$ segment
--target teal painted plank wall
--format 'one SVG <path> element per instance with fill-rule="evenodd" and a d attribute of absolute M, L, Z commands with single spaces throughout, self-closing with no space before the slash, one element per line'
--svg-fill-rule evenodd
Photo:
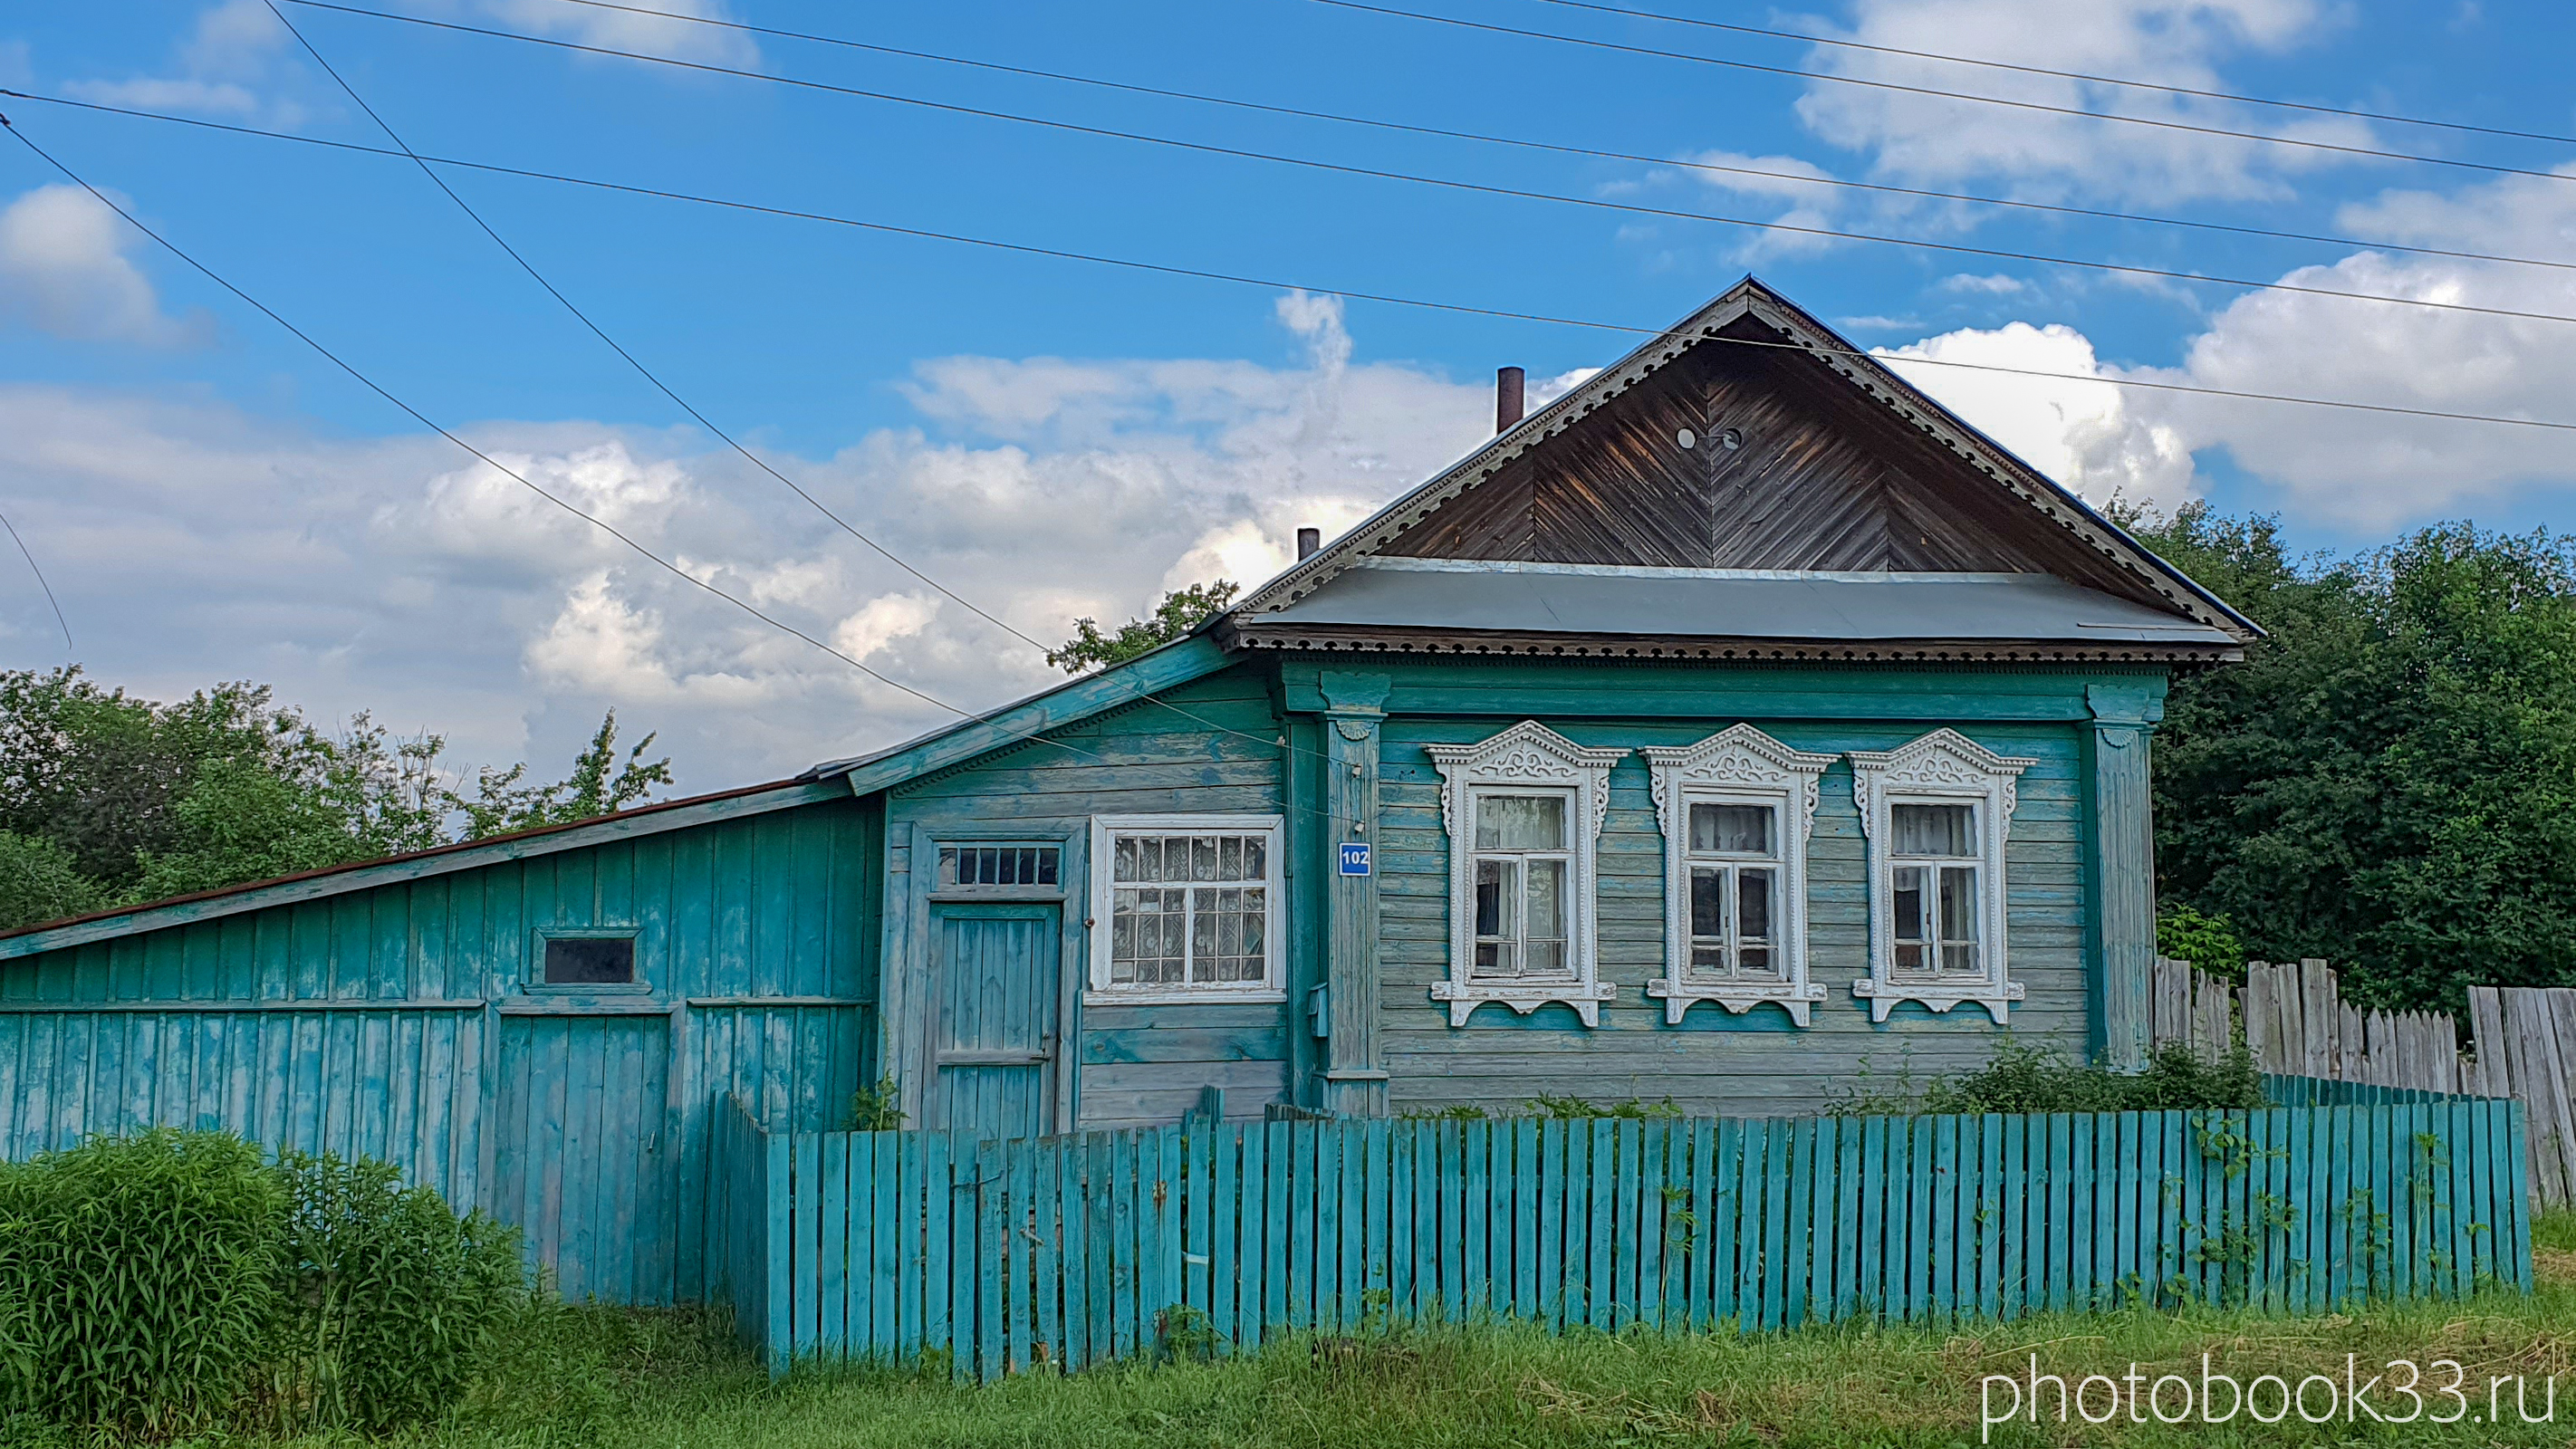
<path fill-rule="evenodd" d="M 133 934 L 0 963 L 0 1155 L 18 1158 L 92 1135 L 157 1124 L 233 1129 L 274 1147 L 377 1156 L 462 1202 L 489 1205 L 580 1257 L 561 1276 L 619 1300 L 664 1302 L 699 1292 L 710 1104 L 737 1091 L 774 1127 L 816 1131 L 845 1125 L 848 1099 L 871 1070 L 883 812 L 879 801 L 831 800 Z M 607 1001 L 524 991 L 541 931 L 632 926 L 645 994 Z M 517 1181 L 515 1164 L 554 1133 L 575 1142 L 544 1182 Z M 584 1185 L 634 1204 L 632 1221 L 579 1222 Z M 648 1091 L 661 1093 L 622 1126 L 603 1098 Z M 622 1020 L 615 1051 L 585 1041 Z M 547 1076 L 592 1061 L 570 1085 Z"/>
<path fill-rule="evenodd" d="M 1255 661 L 1174 689 L 893 790 L 889 802 L 886 1056 L 900 1063 L 915 1120 L 922 1120 L 931 945 L 924 926 L 934 888 L 932 860 L 911 857 L 943 840 L 1012 837 L 1064 841 L 1064 896 L 1069 941 L 1064 970 L 1087 980 L 1088 828 L 1094 815 L 1179 812 L 1281 813 L 1284 806 L 1280 728 L 1265 662 Z M 1176 1121 L 1210 1084 L 1224 1088 L 1229 1115 L 1254 1116 L 1290 1091 L 1289 1007 L 1277 1003 L 1194 1006 L 1085 1005 L 1077 994 L 1058 1069 L 1074 1068 L 1060 1095 L 1071 1111 L 1061 1127 L 1111 1127 Z"/>
<path fill-rule="evenodd" d="M 1824 779 L 1810 854 L 1811 977 L 1829 991 L 1803 1031 L 1775 1006 L 1736 1016 L 1713 1004 L 1696 1004 L 1676 1027 L 1642 988 L 1664 972 L 1663 857 L 1644 760 L 1632 755 L 1615 767 L 1599 858 L 1600 975 L 1620 991 L 1589 1030 L 1566 1007 L 1546 1006 L 1526 1017 L 1486 1004 L 1458 1029 L 1427 992 L 1447 972 L 1448 842 L 1440 827 L 1439 777 L 1422 746 L 1478 741 L 1533 718 L 1588 746 L 1686 745 L 1745 720 L 1796 748 L 1827 754 L 1888 749 L 1946 725 L 1999 752 L 2038 760 L 2022 777 L 2007 853 L 2011 971 L 2029 995 L 2012 1010 L 2014 1035 L 2086 1055 L 2094 1025 L 2088 994 L 2086 929 L 2094 913 L 2083 862 L 2089 809 L 2085 746 L 2092 727 L 2087 685 L 2156 672 L 2121 668 L 1808 666 L 1647 661 L 1291 658 L 1281 662 L 1281 696 L 1291 712 L 1323 708 L 1322 671 L 1364 669 L 1388 676 L 1379 758 L 1380 1033 L 1392 1111 L 1424 1111 L 1460 1104 L 1510 1110 L 1541 1092 L 1603 1100 L 1671 1098 L 1692 1114 L 1772 1115 L 1816 1110 L 1834 1089 L 1871 1077 L 1924 1076 L 1983 1065 L 1999 1032 L 1984 1009 L 1967 1005 L 1940 1016 L 1908 1002 L 1877 1026 L 1849 986 L 1866 972 L 1865 850 L 1847 762 L 1838 760 Z"/>
<path fill-rule="evenodd" d="M 1598 844 L 1600 977 L 1619 989 L 1590 1030 L 1560 1005 L 1522 1016 L 1501 1005 L 1483 1005 L 1458 1029 L 1428 989 L 1448 974 L 1448 842 L 1440 827 L 1440 779 L 1422 746 L 1480 741 L 1519 721 L 1519 715 L 1472 719 L 1393 718 L 1385 728 L 1381 768 L 1382 1032 L 1395 1112 L 1465 1104 L 1508 1110 L 1543 1092 L 1603 1101 L 1671 1098 L 1692 1115 L 1765 1116 L 1815 1111 L 1831 1089 L 1856 1082 L 1864 1057 L 1873 1076 L 1923 1076 L 1983 1065 L 2000 1033 L 1984 1009 L 1967 1005 L 1938 1016 L 1908 1002 L 1877 1026 L 1849 986 L 1868 972 L 1865 846 L 1846 762 L 1826 773 L 1809 853 L 1810 978 L 1829 990 L 1803 1030 L 1771 1005 L 1738 1016 L 1715 1004 L 1696 1004 L 1676 1027 L 1642 988 L 1665 973 L 1664 858 L 1644 760 L 1632 755 L 1612 769 L 1610 809 Z M 2007 848 L 2009 961 L 2029 996 L 2011 1011 L 2015 1037 L 2049 1041 L 2081 1056 L 2088 1027 L 2083 948 L 2080 741 L 2071 724 L 1970 724 L 1962 731 L 1990 749 L 2040 761 L 2023 775 Z M 1924 734 L 1928 726 L 1753 720 L 1792 748 L 1821 753 L 1888 749 Z M 1546 721 L 1585 746 L 1689 745 L 1736 721 L 1724 716 L 1688 723 Z"/>

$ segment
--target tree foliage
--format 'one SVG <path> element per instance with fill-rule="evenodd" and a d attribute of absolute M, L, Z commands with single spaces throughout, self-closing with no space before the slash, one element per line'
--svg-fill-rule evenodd
<path fill-rule="evenodd" d="M 479 771 L 470 794 L 443 764 L 445 741 L 434 734 L 400 739 L 362 713 L 334 734 L 275 702 L 267 686 L 227 682 L 166 705 L 98 685 L 75 666 L 49 671 L 0 671 L 0 930 L 97 909 L 390 856 L 496 833 L 587 818 L 642 802 L 672 779 L 668 759 L 646 760 L 653 736 L 621 754 L 613 709 L 563 781 L 529 783 L 525 765 Z"/>
<path fill-rule="evenodd" d="M 1091 617 L 1076 619 L 1076 636 L 1046 656 L 1048 662 L 1073 674 L 1124 663 L 1181 638 L 1229 606 L 1240 590 L 1240 585 L 1221 579 L 1166 593 L 1151 616 L 1121 625 L 1114 634 L 1104 634 Z"/>
<path fill-rule="evenodd" d="M 2445 523 L 2353 559 L 2292 559 L 2280 543 L 2276 519 L 2223 519 L 2197 504 L 2140 525 L 2141 538 L 2268 630 L 2244 661 L 2176 681 L 2156 746 L 2155 809 L 2163 899 L 2230 920 L 2247 956 L 2276 960 L 2313 956 L 2349 964 L 2344 979 L 2366 1002 L 2459 1010 L 2465 984 L 2576 985 L 2576 553 L 2546 532 L 2513 537 Z"/>

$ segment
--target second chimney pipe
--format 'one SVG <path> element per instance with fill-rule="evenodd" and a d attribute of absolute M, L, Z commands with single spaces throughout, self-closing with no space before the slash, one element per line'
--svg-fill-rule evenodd
<path fill-rule="evenodd" d="M 1301 562 L 1317 552 L 1320 546 L 1320 529 L 1313 527 L 1302 527 L 1296 530 L 1296 557 Z"/>
<path fill-rule="evenodd" d="M 1523 367 L 1507 366 L 1498 369 L 1496 376 L 1496 433 L 1507 431 L 1520 421 L 1524 414 L 1524 397 L 1525 375 Z"/>

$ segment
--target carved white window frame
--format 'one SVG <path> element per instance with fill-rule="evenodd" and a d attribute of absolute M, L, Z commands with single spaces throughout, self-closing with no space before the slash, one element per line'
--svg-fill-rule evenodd
<path fill-rule="evenodd" d="M 1668 1024 L 1679 1024 L 1692 1004 L 1712 1001 L 1739 1015 L 1765 1004 L 1780 1004 L 1799 1028 L 1808 1026 L 1811 1005 L 1826 998 L 1825 988 L 1808 980 L 1807 848 L 1820 795 L 1820 779 L 1834 757 L 1797 751 L 1748 724 L 1737 724 L 1692 746 L 1642 748 L 1651 772 L 1658 822 L 1666 844 L 1667 974 L 1646 986 L 1646 995 L 1664 1001 Z M 1783 965 L 1781 980 L 1713 982 L 1691 980 L 1689 808 L 1692 803 L 1760 805 L 1772 809 L 1780 880 L 1773 906 L 1777 946 Z"/>
<path fill-rule="evenodd" d="M 1910 999 L 1943 1014 L 1964 1002 L 1984 1006 L 1998 1025 L 2008 1025 L 2009 1003 L 2025 998 L 2024 987 L 2010 978 L 2006 930 L 2009 883 L 2005 858 L 2010 821 L 2016 805 L 2018 776 L 2038 761 L 1998 755 L 1951 729 L 1943 727 L 1889 752 L 1851 752 L 1854 797 L 1868 842 L 1870 947 L 1870 975 L 1853 982 L 1854 996 L 1870 1001 L 1873 1022 L 1884 1022 L 1895 1004 Z M 1935 979 L 1898 980 L 1894 962 L 1890 808 L 1895 803 L 1968 804 L 1975 806 L 1984 947 L 1980 972 Z"/>
<path fill-rule="evenodd" d="M 1478 1004 L 1496 1001 L 1525 1016 L 1548 1002 L 1571 1006 L 1586 1027 L 1598 1027 L 1598 1003 L 1614 998 L 1617 987 L 1598 980 L 1596 884 L 1598 839 L 1608 808 L 1608 774 L 1628 750 L 1579 746 L 1534 721 L 1525 721 L 1482 742 L 1470 745 L 1431 744 L 1425 748 L 1442 776 L 1442 818 L 1449 840 L 1451 947 L 1449 980 L 1432 984 L 1430 998 L 1449 1005 L 1451 1026 L 1462 1027 Z M 1574 802 L 1567 821 L 1575 866 L 1569 888 L 1569 971 L 1565 979 L 1508 983 L 1474 979 L 1474 841 L 1473 792 L 1481 787 L 1515 787 L 1570 791 Z"/>

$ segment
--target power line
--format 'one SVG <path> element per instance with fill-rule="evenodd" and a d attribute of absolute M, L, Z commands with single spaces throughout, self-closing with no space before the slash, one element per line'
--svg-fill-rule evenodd
<path fill-rule="evenodd" d="M 1397 294 L 1157 262 L 918 227 L 464 159 L 423 154 L 419 159 L 439 165 L 795 220 L 816 222 L 889 235 L 950 243 L 1018 255 L 1085 263 L 1156 275 L 1288 291 L 1497 320 L 1527 322 L 1644 337 L 1671 335 L 1671 329 L 1412 297 Z M 2576 432 L 2576 422 L 2504 416 L 2053 371 L 1928 357 L 1892 359 L 1901 364 L 2217 398 L 2274 403 L 2416 418 Z M 408 160 L 403 152 L 384 148 L 25 92 L 0 90 L 3 96 L 356 153 Z M 1860 350 L 1722 336 L 1694 340 L 1732 347 L 1771 349 L 1888 364 L 1891 358 Z"/>
<path fill-rule="evenodd" d="M 75 654 L 76 650 L 66 617 L 47 579 L 22 537 L 4 515 L 0 515 L 0 529 L 5 529 L 18 547 L 43 591 L 56 616 L 66 642 L 67 655 Z"/>
<path fill-rule="evenodd" d="M 2122 124 L 2221 137 L 2270 145 L 2560 181 L 2576 180 L 2563 173 L 2231 129 L 2205 125 L 1973 94 L 1701 54 L 1668 50 L 1421 12 L 1354 0 L 1310 0 L 1314 3 L 1348 10 L 1589 48 L 1810 80 Z"/>
<path fill-rule="evenodd" d="M 670 574 L 850 666 L 870 678 L 974 724 L 991 724 L 1002 710 L 971 712 L 875 670 L 856 658 L 673 564 L 620 530 L 508 468 L 381 385 L 299 327 L 148 226 L 0 115 L 0 127 L 66 178 L 195 271 L 283 328 L 375 395 L 495 470 L 572 516 L 581 519 Z M 1231 735 L 1294 751 L 1277 740 L 1217 724 L 1149 693 L 1136 697 Z M 1104 754 L 1039 733 L 1003 730 L 1012 743 L 1048 745 L 1110 764 Z M 1355 823 L 1324 810 L 1308 810 L 1329 823 Z M 389 155 L 410 155 L 371 148 L 349 147 Z"/>
<path fill-rule="evenodd" d="M 848 664 L 877 681 L 956 715 L 973 718 L 968 712 L 876 671 L 857 659 L 671 563 L 619 529 L 507 467 L 400 398 L 293 323 L 216 272 L 139 219 L 30 138 L 5 117 L 0 117 L 0 126 L 53 168 L 198 273 L 282 327 L 367 389 L 488 466 L 572 516 L 583 520 L 666 572 Z"/>
<path fill-rule="evenodd" d="M 915 578 L 995 626 L 1044 652 L 1047 646 L 1000 619 L 928 575 L 852 525 L 820 499 L 753 452 L 682 397 L 551 282 L 427 164 L 279 10 L 273 0 L 261 0 L 295 40 L 404 155 L 410 158 L 426 178 L 454 203 L 533 280 L 656 389 L 749 462 L 779 481 L 846 533 Z"/>
<path fill-rule="evenodd" d="M 862 41 L 850 38 L 662 10 L 604 0 L 556 0 L 560 3 L 1030 78 L 1261 113 L 1557 154 L 1923 199 L 2363 249 L 2557 269 L 2576 269 L 2576 260 L 2537 259 L 2166 216 L 1911 187 L 1748 166 L 1736 166 L 1492 134 L 1247 100 Z"/>
<path fill-rule="evenodd" d="M 2576 316 L 2343 290 L 1939 241 L 1645 205 L 1353 165 L 1084 124 L 743 69 L 314 0 L 288 0 L 294 4 L 422 26 L 920 108 L 1237 159 L 1249 159 L 1331 173 L 1676 220 L 1698 221 L 1794 235 L 1823 237 L 2200 284 L 2338 298 L 2432 310 L 2576 324 Z"/>
<path fill-rule="evenodd" d="M 2250 95 L 1886 45 L 1802 32 L 1787 31 L 1596 3 L 1591 0 L 1539 0 L 1565 8 L 1837 48 L 2158 92 L 2167 94 L 2499 137 L 2576 145 L 2576 136 L 2503 128 Z M 597 0 L 565 0 L 569 3 L 593 3 Z"/>

